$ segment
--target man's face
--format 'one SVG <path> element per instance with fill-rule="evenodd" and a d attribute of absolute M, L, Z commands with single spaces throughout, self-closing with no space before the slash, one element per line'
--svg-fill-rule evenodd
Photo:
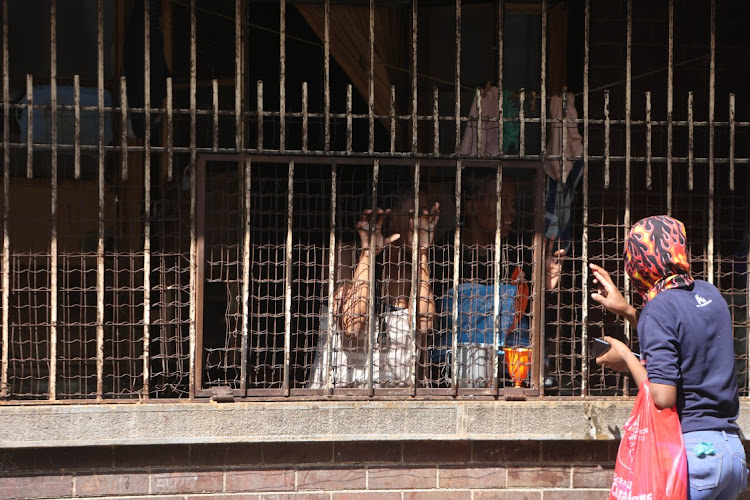
<path fill-rule="evenodd" d="M 470 215 L 469 219 L 475 221 L 478 229 L 493 233 L 495 232 L 497 217 L 497 193 L 495 187 L 495 182 L 487 183 L 481 186 L 483 193 L 467 207 L 470 211 Z M 502 237 L 507 237 L 518 215 L 515 207 L 517 190 L 515 182 L 510 180 L 504 180 L 501 192 L 501 218 L 500 231 Z"/>

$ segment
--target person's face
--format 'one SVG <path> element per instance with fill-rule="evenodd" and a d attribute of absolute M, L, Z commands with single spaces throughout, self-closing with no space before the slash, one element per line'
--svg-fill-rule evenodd
<path fill-rule="evenodd" d="M 473 217 L 469 217 L 469 220 L 474 220 L 478 229 L 491 233 L 495 233 L 497 217 L 497 194 L 494 183 L 483 185 L 484 196 L 482 195 L 476 200 L 471 203 L 474 207 L 467 207 L 467 209 L 473 209 Z M 504 180 L 501 192 L 501 214 L 502 220 L 500 226 L 501 237 L 506 237 L 509 233 L 518 215 L 515 207 L 516 201 L 516 183 L 510 180 Z"/>

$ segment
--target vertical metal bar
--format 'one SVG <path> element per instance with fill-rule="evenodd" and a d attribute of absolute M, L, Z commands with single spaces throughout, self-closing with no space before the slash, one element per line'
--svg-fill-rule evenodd
<path fill-rule="evenodd" d="M 418 323 L 417 319 L 419 315 L 420 305 L 418 301 L 421 301 L 420 297 L 421 285 L 420 281 L 421 271 L 419 240 L 420 196 L 419 198 L 420 185 L 420 163 L 418 159 L 414 165 L 414 180 L 413 187 L 414 203 L 412 241 L 410 242 L 412 250 L 412 270 L 410 296 L 410 311 L 411 351 L 411 394 L 416 396 L 417 380 L 417 370 L 418 348 L 417 337 L 421 334 L 418 330 Z"/>
<path fill-rule="evenodd" d="M 652 190 L 652 133 L 651 110 L 651 92 L 647 90 L 645 94 L 646 102 L 646 175 L 646 186 L 648 190 Z"/>
<path fill-rule="evenodd" d="M 504 28 L 504 0 L 498 0 L 498 21 L 497 19 L 498 33 L 497 43 L 498 49 L 498 75 L 497 79 L 498 97 L 498 150 L 501 156 L 504 154 L 503 141 L 504 143 L 503 134 L 504 125 L 503 116 L 504 107 L 503 104 L 503 72 Z"/>
<path fill-rule="evenodd" d="M 213 135 L 213 144 L 212 148 L 214 152 L 218 150 L 219 133 L 219 112 L 218 83 L 218 79 L 212 79 L 212 95 Z"/>
<path fill-rule="evenodd" d="M 545 159 L 546 153 L 546 144 L 547 140 L 546 135 L 547 116 L 546 97 L 546 61 L 547 39 L 547 12 L 546 1 L 542 0 L 541 5 L 541 54 L 540 83 L 540 116 L 541 122 L 540 127 L 541 137 L 540 146 L 542 159 Z M 564 131 L 567 124 L 563 120 L 562 127 Z M 563 102 L 565 102 L 565 96 L 563 93 Z M 561 175 L 561 180 L 564 178 Z"/>
<path fill-rule="evenodd" d="M 368 130 L 369 136 L 368 147 L 368 151 L 371 155 L 374 150 L 374 43 L 375 35 L 374 31 L 375 27 L 374 0 L 369 0 L 369 32 L 368 37 L 369 55 L 368 94 Z"/>
<path fill-rule="evenodd" d="M 302 149 L 303 153 L 308 153 L 308 90 L 307 83 L 305 80 L 302 84 Z"/>
<path fill-rule="evenodd" d="M 9 65 L 8 30 L 9 26 L 8 17 L 8 0 L 2 0 L 2 13 L 3 95 L 3 231 L 2 278 L 2 370 L 0 382 L 0 395 L 4 398 L 9 395 L 8 375 L 9 361 L 9 345 L 10 323 L 9 305 L 10 293 L 10 235 L 9 231 L 10 201 L 10 152 L 9 147 L 10 137 L 9 133 L 10 125 Z M 32 116 L 28 115 L 28 121 L 32 122 Z"/>
<path fill-rule="evenodd" d="M 80 79 L 77 73 L 74 77 L 74 157 L 74 178 L 79 181 L 80 178 L 80 110 Z"/>
<path fill-rule="evenodd" d="M 688 94 L 688 100 L 687 104 L 688 108 L 688 187 L 689 191 L 692 191 L 694 187 L 694 111 L 693 107 L 694 103 L 694 95 L 691 90 Z"/>
<path fill-rule="evenodd" d="M 522 159 L 525 155 L 525 89 L 521 88 L 519 96 L 519 155 Z"/>
<path fill-rule="evenodd" d="M 610 122 L 609 99 L 609 90 L 604 90 L 604 105 L 605 127 L 605 157 L 604 180 L 604 185 L 605 189 L 609 189 L 610 185 Z"/>
<path fill-rule="evenodd" d="M 238 152 L 244 149 L 243 139 L 244 135 L 244 122 L 242 114 L 242 93 L 244 88 L 243 67 L 243 45 L 242 41 L 243 29 L 242 0 L 235 0 L 235 93 L 234 100 L 235 128 L 235 148 Z M 244 383 L 244 377 L 242 382 Z"/>
<path fill-rule="evenodd" d="M 712 284 L 714 283 L 714 268 L 715 258 L 714 254 L 715 244 L 715 137 L 715 100 L 716 46 L 716 4 L 715 0 L 711 0 L 710 15 L 710 60 L 709 93 L 709 111 L 708 115 L 709 137 L 709 180 L 708 193 L 709 197 L 708 216 L 708 263 L 707 281 Z"/>
<path fill-rule="evenodd" d="M 730 138 L 729 161 L 729 183 L 730 191 L 734 191 L 735 187 L 735 109 L 735 93 L 729 93 L 729 126 Z"/>
<path fill-rule="evenodd" d="M 105 197 L 104 139 L 104 71 L 103 26 L 103 0 L 97 0 L 97 80 L 98 102 L 98 213 L 97 221 L 98 225 L 97 258 L 97 305 L 96 350 L 96 394 L 97 400 L 101 400 L 103 396 L 104 378 L 104 337 L 105 303 L 104 299 L 105 289 L 104 233 L 105 229 L 104 219 Z M 80 143 L 80 135 L 76 134 L 78 141 Z"/>
<path fill-rule="evenodd" d="M 174 131 L 173 108 L 173 83 L 171 77 L 166 77 L 166 95 L 167 117 L 167 142 L 166 146 L 167 150 L 167 180 L 172 182 L 173 174 L 173 143 Z"/>
<path fill-rule="evenodd" d="M 121 76 L 120 81 L 120 96 L 121 118 L 120 124 L 121 128 L 120 144 L 122 153 L 121 154 L 121 178 L 123 182 L 127 181 L 128 173 L 128 117 L 127 108 L 128 104 L 127 97 L 127 85 L 125 76 Z"/>
<path fill-rule="evenodd" d="M 625 199 L 624 222 L 625 231 L 628 231 L 631 223 L 631 142 L 632 138 L 631 131 L 632 70 L 632 0 L 627 0 L 626 55 L 625 122 L 625 132 L 626 136 L 625 151 Z M 625 272 L 624 281 L 624 295 L 629 303 L 630 291 L 630 281 L 629 276 Z M 623 324 L 624 334 L 627 339 L 630 339 L 631 326 L 626 319 Z"/>
<path fill-rule="evenodd" d="M 34 99 L 33 90 L 33 75 L 27 73 L 26 80 L 26 86 L 27 114 L 28 118 L 27 123 L 27 138 L 27 178 L 33 178 L 33 132 L 34 114 L 33 103 Z"/>
<path fill-rule="evenodd" d="M 434 85 L 433 90 L 433 153 L 436 157 L 439 155 L 439 141 L 440 143 L 439 134 L 439 100 L 438 87 Z"/>
<path fill-rule="evenodd" d="M 668 57 L 667 90 L 667 194 L 667 215 L 672 216 L 672 185 L 673 181 L 672 162 L 673 130 L 673 102 L 674 58 L 674 0 L 669 0 L 668 15 L 669 20 L 668 37 Z"/>
<path fill-rule="evenodd" d="M 326 354 L 325 358 L 327 361 L 326 371 L 327 389 L 328 396 L 332 394 L 334 386 L 333 367 L 333 351 L 334 335 L 338 335 L 337 330 L 334 323 L 335 319 L 334 312 L 334 299 L 336 283 L 336 267 L 337 263 L 336 232 L 337 188 L 337 165 L 334 159 L 331 163 L 331 213 L 329 238 L 328 285 L 328 297 L 327 320 L 328 330 L 326 333 L 328 341 L 326 344 Z"/>
<path fill-rule="evenodd" d="M 482 96 L 481 91 L 478 87 L 475 91 L 475 101 L 477 104 L 477 120 L 476 124 L 477 128 L 477 156 L 483 156 L 482 117 Z"/>
<path fill-rule="evenodd" d="M 461 0 L 456 0 L 455 25 L 455 42 L 456 46 L 455 65 L 455 107 L 454 111 L 455 119 L 455 154 L 458 155 L 460 150 L 461 134 L 461 70 L 461 38 L 462 32 L 461 27 L 462 21 Z M 416 55 L 416 42 L 415 44 L 414 52 Z M 416 0 L 414 0 L 415 8 L 416 10 Z M 416 74 L 416 66 L 414 71 Z"/>
<path fill-rule="evenodd" d="M 376 329 L 377 325 L 375 301 L 375 252 L 371 249 L 368 253 L 368 311 L 369 311 L 367 323 L 368 327 L 368 335 L 367 346 L 368 364 L 366 372 L 366 377 L 368 382 L 369 396 L 374 395 L 374 350 L 376 347 Z M 371 194 L 371 216 L 368 222 L 369 226 L 369 234 L 368 239 L 372 238 L 373 227 L 378 218 L 377 209 L 377 192 L 379 180 L 379 160 L 375 159 L 373 163 L 373 178 Z"/>
<path fill-rule="evenodd" d="M 496 216 L 493 262 L 493 284 L 493 311 L 494 325 L 501 325 L 500 299 L 501 265 L 502 238 L 501 234 L 502 220 L 502 180 L 503 170 L 499 161 L 496 170 L 496 193 L 497 199 L 495 208 Z M 492 384 L 495 394 L 499 394 L 499 353 L 497 350 L 499 345 L 499 338 L 500 328 L 493 328 L 492 353 L 493 379 Z"/>
<path fill-rule="evenodd" d="M 285 275 L 284 282 L 285 288 L 284 313 L 285 317 L 284 342 L 284 379 L 283 384 L 284 396 L 288 397 L 290 395 L 291 375 L 291 313 L 292 291 L 292 280 L 293 276 L 292 269 L 293 239 L 293 220 L 294 198 L 294 176 L 295 166 L 294 161 L 289 161 L 288 168 L 287 203 L 286 211 L 287 219 L 286 223 L 287 225 L 285 251 Z"/>
<path fill-rule="evenodd" d="M 197 214 L 197 193 L 199 186 L 197 180 L 198 175 L 196 146 L 197 142 L 196 138 L 197 66 L 197 31 L 196 0 L 190 0 L 190 69 L 189 80 L 190 132 L 190 209 L 191 231 L 191 247 L 190 288 L 191 302 L 190 306 L 189 351 L 189 398 L 193 400 L 195 396 L 196 382 L 200 379 L 196 373 L 196 358 L 203 353 L 195 353 L 198 343 L 197 338 L 198 334 L 203 335 L 202 331 L 198 333 L 196 320 L 198 307 L 197 282 L 198 257 L 202 259 L 203 255 L 198 253 L 198 244 L 196 236 L 197 217 L 203 215 Z"/>
<path fill-rule="evenodd" d="M 417 0 L 412 0 L 412 37 L 411 41 L 412 57 L 411 87 L 412 101 L 411 108 L 412 142 L 412 153 L 417 153 L 417 135 L 418 131 L 417 116 L 417 73 L 418 69 L 417 62 L 417 38 L 418 34 L 417 13 Z"/>
<path fill-rule="evenodd" d="M 244 178 L 244 216 L 242 276 L 242 320 L 241 361 L 241 369 L 240 390 L 243 395 L 246 395 L 248 372 L 247 368 L 248 360 L 249 336 L 250 283 L 251 251 L 251 209 L 252 193 L 251 189 L 252 173 L 252 161 L 250 157 L 245 157 L 243 162 Z"/>
<path fill-rule="evenodd" d="M 582 397 L 587 396 L 589 391 L 588 385 L 589 373 L 588 355 L 589 287 L 589 211 L 590 207 L 589 192 L 589 75 L 590 53 L 590 0 L 585 0 L 584 27 L 584 59 L 583 82 L 583 146 L 582 203 L 583 207 L 582 220 L 582 250 L 581 254 L 582 262 L 582 339 Z"/>
<path fill-rule="evenodd" d="M 260 79 L 257 82 L 257 148 L 259 152 L 264 150 L 264 146 L 263 144 L 264 140 L 264 122 L 263 99 L 263 83 Z"/>
<path fill-rule="evenodd" d="M 352 151 L 352 137 L 353 133 L 352 129 L 353 125 L 352 110 L 352 85 L 348 84 L 346 89 L 347 93 L 346 98 L 346 128 L 347 126 L 346 135 L 346 153 L 351 155 Z"/>
<path fill-rule="evenodd" d="M 57 151 L 58 133 L 57 122 L 58 118 L 57 101 L 57 78 L 56 55 L 57 50 L 56 27 L 56 0 L 50 0 L 50 74 L 51 96 L 50 100 L 51 110 L 51 196 L 50 231 L 51 235 L 50 250 L 50 353 L 49 390 L 49 400 L 56 400 L 58 344 L 58 241 L 57 237 L 58 171 Z"/>
<path fill-rule="evenodd" d="M 324 149 L 326 153 L 330 153 L 330 0 L 325 0 L 324 7 L 324 123 Z"/>
<path fill-rule="evenodd" d="M 144 229 L 143 312 L 143 397 L 148 399 L 150 391 L 150 336 L 151 314 L 151 185 L 151 107 L 150 84 L 151 80 L 150 69 L 150 2 L 144 2 L 144 121 L 145 125 L 144 144 Z"/>
<path fill-rule="evenodd" d="M 286 32 L 286 0 L 279 0 L 280 10 L 280 23 L 279 32 L 280 54 L 280 78 L 279 82 L 280 102 L 280 115 L 279 119 L 280 123 L 280 140 L 279 151 L 284 153 L 286 144 L 286 118 L 285 114 L 286 108 L 285 90 L 286 74 L 286 52 L 285 48 Z"/>
<path fill-rule="evenodd" d="M 566 177 L 565 174 L 565 167 L 567 156 L 567 149 L 568 119 L 568 109 L 567 88 L 563 87 L 561 103 L 562 105 L 561 141 L 560 179 L 564 186 Z M 543 139 L 542 144 L 546 143 Z M 547 100 L 544 98 L 543 102 Z"/>
<path fill-rule="evenodd" d="M 395 154 L 396 132 L 395 104 L 396 97 L 395 96 L 395 86 L 391 85 L 390 92 L 390 153 Z"/>
<path fill-rule="evenodd" d="M 544 283 L 545 264 L 544 225 L 544 190 L 545 186 L 544 177 L 544 171 L 542 163 L 538 163 L 535 173 L 534 208 L 535 212 L 534 218 L 533 255 L 533 275 L 532 282 L 537 283 Z M 531 338 L 532 346 L 536 346 L 539 354 L 534 357 L 535 361 L 540 361 L 545 358 L 543 336 L 543 312 L 545 308 L 544 286 L 535 287 L 531 329 L 532 333 Z M 533 362 L 531 369 L 531 381 L 537 381 L 538 386 L 544 386 L 543 372 L 540 368 L 540 363 Z"/>
<path fill-rule="evenodd" d="M 451 316 L 452 314 L 451 349 L 451 370 L 452 386 L 454 395 L 458 394 L 458 295 L 458 289 L 461 265 L 461 224 L 456 224 L 454 236 L 454 244 L 453 267 L 452 286 L 453 292 Z M 462 187 L 462 163 L 459 159 L 456 163 L 455 195 L 456 205 L 456 221 L 462 221 L 462 201 L 461 197 Z"/>

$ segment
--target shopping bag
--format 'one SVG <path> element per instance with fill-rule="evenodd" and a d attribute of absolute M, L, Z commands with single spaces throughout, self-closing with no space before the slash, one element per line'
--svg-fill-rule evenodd
<path fill-rule="evenodd" d="M 649 383 L 646 379 L 641 385 L 631 414 L 623 428 L 623 436 L 618 450 L 612 486 L 609 500 L 683 500 L 687 498 L 688 487 L 687 458 L 678 414 L 675 407 L 662 410 L 657 409 L 651 396 Z"/>

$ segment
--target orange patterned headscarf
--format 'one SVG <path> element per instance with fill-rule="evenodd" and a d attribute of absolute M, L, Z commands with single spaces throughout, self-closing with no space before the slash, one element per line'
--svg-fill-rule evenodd
<path fill-rule="evenodd" d="M 674 288 L 684 288 L 690 286 L 694 281 L 690 274 L 690 262 L 686 246 L 686 235 L 683 223 L 668 216 L 652 216 L 643 219 L 634 224 L 626 238 L 624 252 L 625 268 L 636 290 L 646 302 L 650 300 L 662 291 Z"/>

